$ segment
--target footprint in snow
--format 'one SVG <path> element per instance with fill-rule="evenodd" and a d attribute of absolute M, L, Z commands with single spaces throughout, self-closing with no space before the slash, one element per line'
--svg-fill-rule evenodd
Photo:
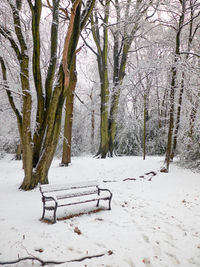
<path fill-rule="evenodd" d="M 167 252 L 166 255 L 168 255 L 170 258 L 173 264 L 178 264 L 176 265 L 180 264 L 180 262 L 176 256 L 174 254 L 170 253 Z"/>
<path fill-rule="evenodd" d="M 149 237 L 148 236 L 143 234 L 143 238 L 146 243 L 150 243 Z"/>

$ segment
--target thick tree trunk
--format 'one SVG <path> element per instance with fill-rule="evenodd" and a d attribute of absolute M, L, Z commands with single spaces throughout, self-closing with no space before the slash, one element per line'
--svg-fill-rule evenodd
<path fill-rule="evenodd" d="M 60 132 L 61 125 L 62 111 L 65 98 L 61 92 L 58 103 L 54 106 L 56 106 L 55 119 L 51 121 L 50 119 L 49 124 L 50 131 L 47 130 L 46 138 L 41 157 L 36 167 L 33 175 L 34 177 L 35 184 L 36 186 L 39 181 L 41 184 L 47 184 L 48 182 L 48 172 L 54 156 L 58 141 Z"/>
<path fill-rule="evenodd" d="M 22 158 L 22 146 L 20 142 L 19 144 L 17 144 L 16 152 L 15 157 L 16 160 L 21 160 Z"/>
<path fill-rule="evenodd" d="M 29 73 L 28 69 L 29 61 L 28 56 L 24 55 L 21 64 L 21 74 L 20 72 L 22 90 L 23 94 L 23 103 L 22 130 L 22 140 L 21 140 L 23 152 L 23 161 L 24 173 L 25 175 L 24 180 L 20 188 L 24 190 L 27 190 L 32 179 L 32 174 L 33 152 L 33 148 L 31 132 L 31 119 L 32 99 L 31 94 L 29 86 Z"/>

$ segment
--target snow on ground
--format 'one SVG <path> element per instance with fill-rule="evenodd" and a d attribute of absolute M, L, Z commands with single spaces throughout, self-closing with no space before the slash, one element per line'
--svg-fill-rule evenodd
<path fill-rule="evenodd" d="M 94 209 L 95 203 L 76 205 L 69 208 L 58 209 L 58 217 L 85 212 L 84 214 L 64 220 L 60 220 L 55 224 L 49 224 L 40 221 L 42 210 L 41 196 L 38 188 L 29 192 L 17 190 L 23 179 L 23 171 L 19 162 L 3 158 L 0 162 L 0 262 L 10 261 L 29 256 L 39 257 L 43 260 L 66 261 L 92 255 L 105 254 L 104 256 L 85 260 L 81 262 L 65 263 L 58 266 L 77 267 L 94 267 L 98 266 L 125 267 L 151 267 L 172 266 L 191 267 L 200 266 L 200 174 L 179 167 L 173 163 L 168 174 L 158 172 L 163 162 L 163 157 L 149 157 L 145 161 L 138 157 L 122 157 L 103 160 L 87 157 L 73 158 L 71 167 L 65 168 L 59 167 L 59 160 L 54 160 L 49 175 L 50 184 L 68 183 L 98 179 L 102 186 L 111 190 L 113 194 L 112 207 L 111 211 L 106 210 L 108 203 L 102 201 L 101 206 L 106 209 L 96 213 L 86 213 Z M 24 261 L 11 266 L 40 266 L 39 262 Z M 157 176 L 147 175 L 139 177 L 150 171 L 157 171 Z M 74 232 L 75 226 L 81 231 L 80 235 Z M 127 178 L 135 178 L 136 180 L 121 181 Z M 116 181 L 102 184 L 103 180 Z M 112 251 L 109 256 L 107 251 Z"/>

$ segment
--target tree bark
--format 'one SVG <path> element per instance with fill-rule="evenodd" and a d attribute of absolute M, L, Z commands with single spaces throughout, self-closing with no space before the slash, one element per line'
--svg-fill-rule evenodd
<path fill-rule="evenodd" d="M 73 113 L 74 100 L 74 96 L 77 80 L 76 69 L 75 64 L 76 58 L 75 56 L 73 66 L 71 69 L 70 79 L 70 83 L 67 96 L 65 107 L 66 107 L 65 116 L 64 134 L 63 147 L 62 157 L 61 166 L 68 166 L 71 162 L 71 153 L 72 133 Z"/>

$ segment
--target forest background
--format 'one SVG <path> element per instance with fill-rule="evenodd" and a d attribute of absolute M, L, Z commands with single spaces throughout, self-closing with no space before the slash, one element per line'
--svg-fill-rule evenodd
<path fill-rule="evenodd" d="M 63 0 L 39 1 L 4 0 L 0 8 L 0 58 L 1 62 L 0 81 L 0 145 L 1 157 L 7 152 L 12 153 L 18 150 L 23 151 L 24 181 L 20 188 L 27 190 L 35 187 L 38 182 L 48 183 L 48 172 L 54 155 L 61 157 L 61 166 L 68 166 L 71 162 L 71 155 L 93 154 L 100 158 L 119 155 L 136 155 L 145 157 L 147 155 L 165 155 L 163 171 L 169 172 L 169 163 L 177 155 L 184 166 L 199 168 L 200 158 L 200 81 L 200 4 L 198 0 L 149 1 L 135 0 L 137 1 L 123 0 L 82 1 L 78 0 L 67 2 Z M 20 159 L 21 151 L 16 157 Z"/>

